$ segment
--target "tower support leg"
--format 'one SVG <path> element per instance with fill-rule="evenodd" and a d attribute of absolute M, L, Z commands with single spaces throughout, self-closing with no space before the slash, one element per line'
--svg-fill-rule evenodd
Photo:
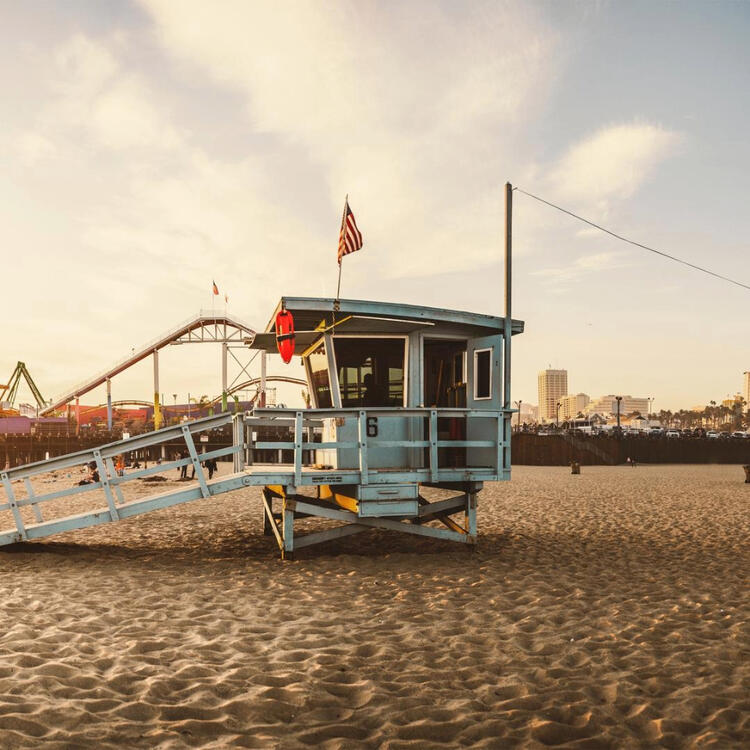
<path fill-rule="evenodd" d="M 290 493 L 287 491 L 283 500 L 282 507 L 282 536 L 283 542 L 282 559 L 292 559 L 294 551 L 294 513 L 293 506 L 290 506 Z"/>

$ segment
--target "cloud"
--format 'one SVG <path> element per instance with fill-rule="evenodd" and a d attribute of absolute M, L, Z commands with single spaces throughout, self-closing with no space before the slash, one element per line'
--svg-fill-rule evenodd
<path fill-rule="evenodd" d="M 643 183 L 649 179 L 661 162 L 674 155 L 683 141 L 682 134 L 657 125 L 644 123 L 614 125 L 600 130 L 571 146 L 567 151 L 552 167 L 547 181 L 551 193 L 559 199 L 596 207 L 605 212 L 613 202 L 625 200 L 633 195 Z"/>
<path fill-rule="evenodd" d="M 84 134 L 87 143 L 99 148 L 112 149 L 173 149 L 181 143 L 182 137 L 171 121 L 169 113 L 163 110 L 155 93 L 142 78 L 129 72 L 118 58 L 118 49 L 123 43 L 120 38 L 94 40 L 80 33 L 74 35 L 58 48 L 54 55 L 52 95 L 41 115 L 36 131 L 24 137 L 51 142 L 66 137 L 78 140 Z"/>
<path fill-rule="evenodd" d="M 502 216 L 501 184 L 517 158 L 511 139 L 540 105 L 555 76 L 556 34 L 533 9 L 509 6 L 498 14 L 494 3 L 477 3 L 459 13 L 431 4 L 378 5 L 290 1 L 268 4 L 225 2 L 217 9 L 197 0 L 178 4 L 162 0 L 140 0 L 154 22 L 163 47 L 184 73 L 205 78 L 243 96 L 249 127 L 278 143 L 298 149 L 313 169 L 306 179 L 317 181 L 336 216 L 347 192 L 365 233 L 366 247 L 379 249 L 381 275 L 394 277 L 422 272 L 438 264 L 444 272 L 495 257 Z"/>
<path fill-rule="evenodd" d="M 17 147 L 22 158 L 26 163 L 32 165 L 38 162 L 51 157 L 56 153 L 56 148 L 54 144 L 50 139 L 39 133 L 35 132 L 28 132 L 20 135 L 16 142 Z"/>
<path fill-rule="evenodd" d="M 610 271 L 625 268 L 629 265 L 625 260 L 626 252 L 600 252 L 579 257 L 568 266 L 562 266 L 550 267 L 529 272 L 534 276 L 542 277 L 550 283 L 573 281 L 604 271 Z"/>

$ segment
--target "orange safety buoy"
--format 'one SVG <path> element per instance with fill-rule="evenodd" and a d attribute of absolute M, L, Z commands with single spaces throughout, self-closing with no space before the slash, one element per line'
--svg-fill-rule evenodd
<path fill-rule="evenodd" d="M 288 310 L 283 309 L 277 314 L 275 323 L 277 347 L 282 360 L 286 363 L 290 362 L 294 353 L 295 347 L 295 337 L 293 316 Z"/>

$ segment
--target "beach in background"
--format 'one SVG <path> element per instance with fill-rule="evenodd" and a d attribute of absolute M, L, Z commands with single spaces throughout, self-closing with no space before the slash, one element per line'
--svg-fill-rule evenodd
<path fill-rule="evenodd" d="M 262 536 L 260 491 L 253 488 L 38 542 L 1 549 L 0 744 L 3 748 L 210 747 L 350 748 L 481 747 L 741 747 L 750 744 L 750 666 L 748 581 L 750 488 L 740 466 L 583 467 L 580 477 L 561 467 L 516 467 L 512 483 L 488 484 L 479 496 L 479 545 L 475 548 L 383 532 L 366 533 L 299 553 L 294 561 L 281 562 L 273 539 Z M 62 472 L 34 483 L 39 493 L 69 486 L 80 477 Z"/>

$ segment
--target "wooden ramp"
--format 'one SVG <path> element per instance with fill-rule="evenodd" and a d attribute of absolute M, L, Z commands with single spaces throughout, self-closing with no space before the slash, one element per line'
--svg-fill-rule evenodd
<path fill-rule="evenodd" d="M 0 531 L 0 545 L 42 538 L 58 533 L 112 522 L 198 499 L 225 493 L 243 486 L 246 476 L 243 471 L 209 481 L 204 467 L 205 461 L 236 454 L 242 450 L 242 444 L 198 454 L 193 435 L 232 423 L 232 414 L 223 414 L 104 445 L 97 448 L 66 455 L 0 472 L 0 511 L 10 511 L 16 527 Z M 118 456 L 171 441 L 183 437 L 187 457 L 118 475 L 114 461 Z M 183 468 L 193 468 L 198 482 L 125 502 L 123 487 L 126 483 Z M 41 494 L 35 492 L 30 479 L 49 473 L 87 465 L 98 473 L 98 481 Z M 45 520 L 45 504 L 61 500 L 69 501 L 97 491 L 104 495 L 105 503 L 103 507 Z M 23 508 L 31 508 L 35 522 L 24 521 Z"/>

